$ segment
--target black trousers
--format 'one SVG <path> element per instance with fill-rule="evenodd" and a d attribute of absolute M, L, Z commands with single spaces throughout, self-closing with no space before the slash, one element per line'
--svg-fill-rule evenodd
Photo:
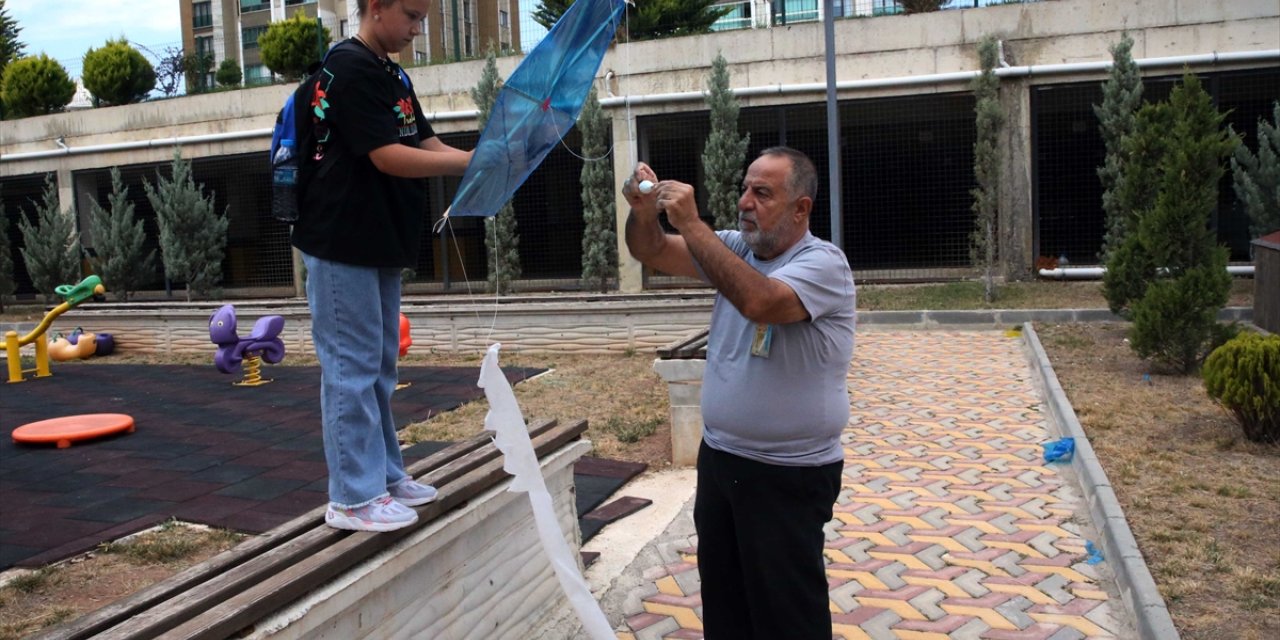
<path fill-rule="evenodd" d="M 843 461 L 817 467 L 793 467 L 764 464 L 713 449 L 703 442 L 698 455 L 694 518 L 698 539 L 698 567 L 701 580 L 704 632 L 707 640 L 736 640 L 786 638 L 790 640 L 831 640 L 832 629 L 823 552 L 824 540 L 823 525 L 829 521 L 840 490 Z"/>

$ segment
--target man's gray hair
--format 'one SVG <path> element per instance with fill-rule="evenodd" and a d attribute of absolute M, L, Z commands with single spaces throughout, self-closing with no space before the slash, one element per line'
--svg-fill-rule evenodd
<path fill-rule="evenodd" d="M 802 152 L 793 148 L 784 146 L 774 146 L 761 151 L 760 156 L 782 156 L 790 159 L 792 168 L 787 184 L 788 189 L 793 197 L 807 196 L 812 200 L 816 201 L 818 188 L 818 180 L 815 166 L 808 156 Z"/>

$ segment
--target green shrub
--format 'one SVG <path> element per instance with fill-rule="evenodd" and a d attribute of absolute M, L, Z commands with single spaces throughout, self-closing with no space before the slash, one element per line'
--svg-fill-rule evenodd
<path fill-rule="evenodd" d="M 118 40 L 108 39 L 102 48 L 90 48 L 84 55 L 81 79 L 85 87 L 93 96 L 97 104 L 118 105 L 142 102 L 156 85 L 156 75 L 153 65 L 123 38 Z"/>
<path fill-rule="evenodd" d="M 242 71 L 237 60 L 232 58 L 227 58 L 221 62 L 215 75 L 215 79 L 218 85 L 224 87 L 239 87 L 243 79 Z"/>
<path fill-rule="evenodd" d="M 260 56 L 264 65 L 273 72 L 282 75 L 288 80 L 296 81 L 303 76 L 310 65 L 321 60 L 331 39 L 329 29 L 323 26 L 319 20 L 307 17 L 303 11 L 297 10 L 292 18 L 271 23 L 266 32 L 258 38 Z"/>
<path fill-rule="evenodd" d="M 1254 442 L 1280 443 L 1280 335 L 1264 336 L 1253 333 L 1243 333 L 1216 350 L 1207 358 L 1202 372 L 1208 394 L 1217 402 L 1233 413 L 1243 428 L 1246 438 Z"/>
<path fill-rule="evenodd" d="M 14 61 L 5 67 L 3 76 L 0 80 L 0 94 L 3 98 L 6 118 L 20 118 L 60 112 L 73 98 L 76 86 L 62 65 L 44 53 Z"/>
<path fill-rule="evenodd" d="M 1225 305 L 1231 277 L 1226 272 L 1226 252 L 1224 248 L 1216 263 L 1188 270 L 1175 279 L 1157 280 L 1149 286 L 1144 297 L 1133 304 L 1133 323 L 1129 332 L 1130 344 L 1137 355 L 1185 373 L 1193 372 L 1206 354 L 1216 333 L 1217 313 Z"/>

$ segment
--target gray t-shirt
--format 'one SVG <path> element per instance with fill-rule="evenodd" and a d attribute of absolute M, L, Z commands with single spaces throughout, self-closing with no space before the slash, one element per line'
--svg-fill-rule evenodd
<path fill-rule="evenodd" d="M 787 466 L 818 466 L 844 459 L 839 437 L 849 418 L 850 406 L 846 377 L 852 357 L 855 323 L 855 287 L 846 256 L 835 246 L 808 233 L 797 244 L 771 261 L 755 258 L 738 231 L 718 231 L 718 235 L 728 247 L 759 272 L 783 282 L 795 291 L 811 320 L 770 326 L 767 356 L 752 354 L 758 331 L 757 324 L 748 320 L 722 295 L 715 296 L 701 399 L 705 441 L 712 448 L 756 461 Z"/>

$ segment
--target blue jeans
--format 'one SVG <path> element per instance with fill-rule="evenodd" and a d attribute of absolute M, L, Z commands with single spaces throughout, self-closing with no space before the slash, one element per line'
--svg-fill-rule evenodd
<path fill-rule="evenodd" d="M 312 320 L 312 334 L 322 372 L 321 397 L 324 447 L 329 476 L 329 500 L 336 507 L 356 508 L 388 495 L 387 488 L 407 478 L 389 401 L 396 385 L 399 336 L 400 269 L 365 267 L 326 260 L 302 254 L 307 271 L 306 288 Z"/>

